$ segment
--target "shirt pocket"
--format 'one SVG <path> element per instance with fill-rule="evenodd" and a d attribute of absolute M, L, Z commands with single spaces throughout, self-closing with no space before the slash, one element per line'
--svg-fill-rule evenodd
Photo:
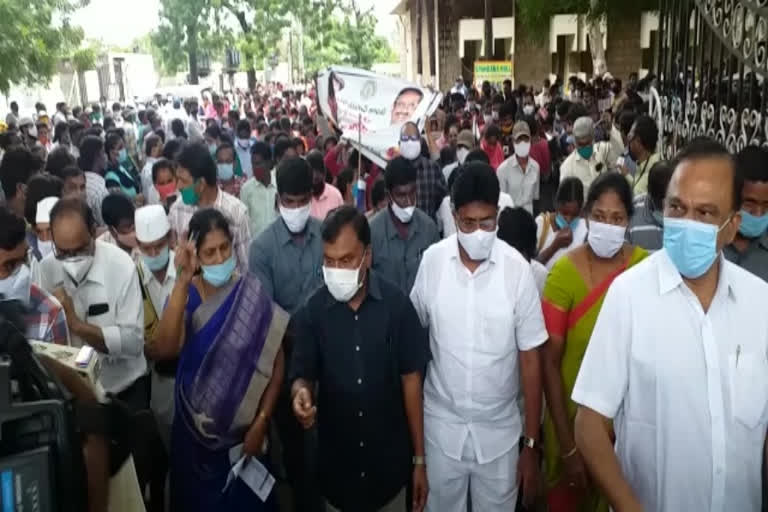
<path fill-rule="evenodd" d="M 749 429 L 753 429 L 762 423 L 768 398 L 768 361 L 765 355 L 758 353 L 739 353 L 729 356 L 729 365 L 732 370 L 731 393 L 733 414 L 736 419 Z"/>

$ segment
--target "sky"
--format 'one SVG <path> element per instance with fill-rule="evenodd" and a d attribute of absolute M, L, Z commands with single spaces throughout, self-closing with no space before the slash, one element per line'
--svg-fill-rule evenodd
<path fill-rule="evenodd" d="M 152 31 L 158 23 L 159 0 L 90 0 L 90 4 L 79 10 L 73 17 L 73 22 L 82 27 L 88 39 L 101 39 L 106 45 L 128 46 L 134 39 Z M 395 17 L 388 15 L 397 4 L 397 0 L 358 0 L 359 5 L 364 8 L 373 6 L 378 20 L 377 33 L 386 37 L 390 36 L 395 29 Z"/>

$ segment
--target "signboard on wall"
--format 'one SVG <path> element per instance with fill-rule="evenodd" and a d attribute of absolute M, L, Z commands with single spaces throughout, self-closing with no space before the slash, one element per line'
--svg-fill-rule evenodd
<path fill-rule="evenodd" d="M 513 80 L 513 63 L 510 59 L 509 61 L 474 61 L 474 81 L 478 86 L 485 81 L 495 84 L 501 85 L 505 79 Z"/>

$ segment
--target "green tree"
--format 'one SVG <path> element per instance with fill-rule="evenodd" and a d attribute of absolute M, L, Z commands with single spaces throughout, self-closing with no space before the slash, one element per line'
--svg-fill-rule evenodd
<path fill-rule="evenodd" d="M 658 10 L 658 0 L 639 0 L 631 1 L 601 0 L 517 0 L 517 13 L 521 18 L 521 22 L 531 29 L 527 33 L 536 34 L 544 40 L 549 32 L 549 26 L 551 17 L 557 14 L 570 14 L 575 13 L 587 15 L 587 27 L 593 64 L 593 73 L 601 75 L 607 71 L 607 64 L 605 58 L 605 49 L 603 45 L 599 25 L 600 19 L 606 15 L 608 20 L 627 19 L 638 19 L 642 11 Z"/>
<path fill-rule="evenodd" d="M 87 91 L 85 79 L 85 72 L 89 70 L 95 69 L 97 63 L 98 53 L 97 46 L 91 45 L 87 47 L 80 48 L 74 51 L 71 57 L 72 64 L 77 74 L 78 86 L 80 98 L 80 104 L 85 106 L 88 102 Z"/>
<path fill-rule="evenodd" d="M 2 36 L 0 47 L 0 91 L 7 94 L 12 83 L 30 85 L 42 82 L 48 82 L 55 72 L 59 60 L 78 46 L 83 37 L 82 29 L 70 25 L 70 16 L 79 7 L 83 5 L 83 1 L 67 0 L 0 0 L 0 32 Z"/>

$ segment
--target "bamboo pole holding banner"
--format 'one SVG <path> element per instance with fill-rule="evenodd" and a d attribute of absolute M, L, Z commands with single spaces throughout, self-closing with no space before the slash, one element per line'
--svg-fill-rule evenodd
<path fill-rule="evenodd" d="M 360 112 L 358 120 L 358 162 L 355 180 L 355 188 L 356 192 L 355 203 L 358 210 L 365 213 L 366 207 L 366 183 L 362 171 L 362 115 Z"/>

